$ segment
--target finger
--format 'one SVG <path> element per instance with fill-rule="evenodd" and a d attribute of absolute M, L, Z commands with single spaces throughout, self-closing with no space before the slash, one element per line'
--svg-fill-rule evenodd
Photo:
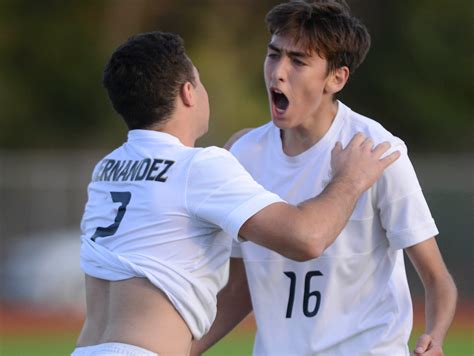
<path fill-rule="evenodd" d="M 356 147 L 361 145 L 364 141 L 365 140 L 365 136 L 360 132 L 357 132 L 352 138 L 348 145 L 349 146 L 356 146 Z"/>
<path fill-rule="evenodd" d="M 332 151 L 332 154 L 336 154 L 341 152 L 343 150 L 342 145 L 342 143 L 338 141 L 337 141 Z"/>
<path fill-rule="evenodd" d="M 380 161 L 384 169 L 386 168 L 396 161 L 400 156 L 401 155 L 400 151 L 397 151 L 393 152 L 382 159 Z"/>
<path fill-rule="evenodd" d="M 433 342 L 431 342 L 428 347 L 428 348 L 423 354 L 423 356 L 442 356 L 445 354 L 440 346 L 433 346 Z"/>
<path fill-rule="evenodd" d="M 361 146 L 364 148 L 372 150 L 374 143 L 373 145 L 373 140 L 371 138 L 367 138 L 362 142 Z"/>
<path fill-rule="evenodd" d="M 387 141 L 386 141 L 379 144 L 373 149 L 373 153 L 374 153 L 376 157 L 381 157 L 391 146 L 391 144 Z"/>
<path fill-rule="evenodd" d="M 425 334 L 422 334 L 418 340 L 414 350 L 415 354 L 421 354 L 425 352 L 428 348 L 431 342 L 431 338 L 429 335 Z"/>

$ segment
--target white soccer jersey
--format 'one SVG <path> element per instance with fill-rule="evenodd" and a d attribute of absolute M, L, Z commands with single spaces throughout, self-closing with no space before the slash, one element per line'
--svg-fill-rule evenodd
<path fill-rule="evenodd" d="M 128 135 L 128 141 L 100 161 L 95 168 L 88 190 L 88 199 L 81 225 L 81 266 L 86 273 L 97 278 L 115 281 L 133 277 L 145 277 L 165 293 L 186 322 L 194 337 L 198 339 L 207 332 L 215 317 L 216 309 L 216 294 L 227 282 L 232 237 L 236 239 L 241 226 L 250 217 L 269 204 L 282 201 L 279 197 L 257 184 L 230 153 L 217 147 L 203 148 L 192 148 L 182 145 L 177 137 L 164 133 L 146 130 L 131 130 Z"/>
<path fill-rule="evenodd" d="M 412 325 L 412 307 L 405 271 L 402 249 L 418 243 L 438 233 L 402 141 L 392 135 L 376 122 L 352 111 L 339 101 L 338 112 L 332 125 L 324 137 L 310 149 L 297 156 L 289 157 L 283 152 L 279 129 L 271 122 L 246 134 L 234 144 L 231 151 L 258 182 L 290 203 L 297 204 L 320 193 L 331 179 L 330 167 L 331 151 L 337 141 L 347 144 L 356 132 L 362 132 L 377 144 L 387 140 L 402 153 L 401 158 L 386 170 L 377 183 L 360 198 L 347 225 L 335 241 L 319 258 L 306 262 L 296 262 L 251 242 L 234 243 L 233 256 L 244 258 L 257 326 L 254 355 L 329 355 L 409 355 L 407 344 Z"/>

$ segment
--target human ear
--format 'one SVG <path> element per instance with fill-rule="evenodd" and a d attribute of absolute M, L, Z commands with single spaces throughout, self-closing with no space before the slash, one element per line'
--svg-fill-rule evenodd
<path fill-rule="evenodd" d="M 347 82 L 349 77 L 350 72 L 348 67 L 347 66 L 343 66 L 334 70 L 330 75 L 330 77 L 326 84 L 326 91 L 331 94 L 334 94 L 342 90 Z"/>
<path fill-rule="evenodd" d="M 184 105 L 189 107 L 195 105 L 195 100 L 194 87 L 191 82 L 186 82 L 181 86 L 180 93 L 180 97 Z"/>

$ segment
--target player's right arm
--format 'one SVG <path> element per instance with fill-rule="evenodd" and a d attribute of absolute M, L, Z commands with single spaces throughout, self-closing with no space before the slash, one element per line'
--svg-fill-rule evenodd
<path fill-rule="evenodd" d="M 217 302 L 217 313 L 216 318 L 207 334 L 201 339 L 193 342 L 190 355 L 195 356 L 200 355 L 211 347 L 231 331 L 252 311 L 251 299 L 244 265 L 242 258 L 230 258 L 230 265 L 229 280 L 225 287 L 219 292 Z"/>
<path fill-rule="evenodd" d="M 394 152 L 381 160 L 382 155 L 391 147 L 389 143 L 381 143 L 373 149 L 373 142 L 359 133 L 355 135 L 345 149 L 338 142 L 332 152 L 332 164 L 333 178 L 321 194 L 296 206 L 284 203 L 274 203 L 262 209 L 246 221 L 239 230 L 239 235 L 245 239 L 271 249 L 293 260 L 303 261 L 319 257 L 326 248 L 331 245 L 346 224 L 360 195 L 376 182 L 384 170 L 401 155 L 398 151 Z"/>

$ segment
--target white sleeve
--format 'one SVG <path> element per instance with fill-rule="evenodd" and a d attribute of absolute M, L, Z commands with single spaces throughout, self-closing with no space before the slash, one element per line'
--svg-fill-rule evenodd
<path fill-rule="evenodd" d="M 379 211 L 382 225 L 386 231 L 387 237 L 392 248 L 397 249 L 402 249 L 419 243 L 438 234 L 438 231 L 423 194 L 414 169 L 408 157 L 405 144 L 399 144 L 390 150 L 400 150 L 401 156 L 396 162 L 386 169 L 382 176 L 376 184 L 376 204 Z"/>
<path fill-rule="evenodd" d="M 218 226 L 234 238 L 238 240 L 238 232 L 245 221 L 262 209 L 270 204 L 283 201 L 279 196 L 266 190 L 252 178 L 248 172 L 244 169 L 233 155 L 226 150 L 215 147 L 210 147 L 203 150 L 196 155 L 189 170 L 185 193 L 187 206 L 189 213 L 196 217 L 210 222 Z"/>
<path fill-rule="evenodd" d="M 234 258 L 243 258 L 241 245 L 242 243 L 242 242 L 234 240 L 232 242 L 231 253 L 231 257 Z"/>

